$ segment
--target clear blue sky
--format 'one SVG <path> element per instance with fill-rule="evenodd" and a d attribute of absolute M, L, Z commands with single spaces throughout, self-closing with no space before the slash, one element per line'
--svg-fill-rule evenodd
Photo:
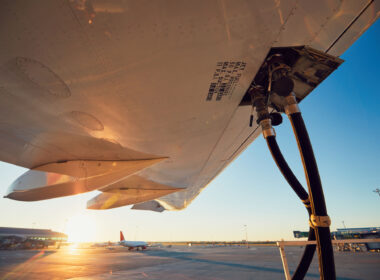
<path fill-rule="evenodd" d="M 94 193 L 85 194 L 69 197 L 29 203 L 0 198 L 0 226 L 49 228 L 61 231 L 65 228 L 66 221 L 79 213 L 86 215 L 95 221 L 96 227 L 92 240 L 116 240 L 120 229 L 124 230 L 127 239 L 156 240 L 238 240 L 245 238 L 244 225 L 248 226 L 248 239 L 255 240 L 292 239 L 292 230 L 308 230 L 306 211 L 284 180 L 274 163 L 263 139 L 259 137 L 255 142 L 202 192 L 187 209 L 182 211 L 158 213 L 131 210 L 127 207 L 104 211 L 95 211 L 85 210 L 86 202 Z M 379 52 L 380 40 L 380 22 L 378 21 L 341 56 L 346 62 L 304 100 L 300 106 L 307 125 L 317 159 L 324 188 L 329 214 L 332 219 L 332 230 L 343 227 L 342 220 L 349 227 L 380 226 L 380 197 L 372 191 L 380 186 L 380 128 Z M 278 141 L 291 167 L 305 185 L 303 170 L 296 145 L 289 122 L 286 118 L 284 123 L 276 129 Z M 0 161 L 0 193 L 4 194 L 9 184 L 26 170 Z"/>

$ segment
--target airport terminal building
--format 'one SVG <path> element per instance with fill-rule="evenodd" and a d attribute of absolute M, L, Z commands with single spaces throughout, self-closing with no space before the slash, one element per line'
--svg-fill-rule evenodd
<path fill-rule="evenodd" d="M 67 242 L 67 235 L 63 233 L 53 231 L 49 229 L 40 229 L 22 228 L 4 227 L 0 227 L 0 247 L 8 248 L 16 246 L 20 246 L 24 248 L 35 247 L 38 245 L 45 247 L 53 245 L 57 242 Z"/>

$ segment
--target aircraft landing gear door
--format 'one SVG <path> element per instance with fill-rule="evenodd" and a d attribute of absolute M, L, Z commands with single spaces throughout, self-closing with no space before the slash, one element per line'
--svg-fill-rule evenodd
<path fill-rule="evenodd" d="M 337 58 L 307 47 L 291 47 L 287 48 L 272 48 L 248 90 L 240 105 L 251 105 L 255 114 L 250 117 L 251 124 L 255 120 L 261 126 L 263 135 L 267 142 L 270 151 L 276 164 L 287 181 L 303 203 L 309 215 L 310 230 L 308 241 L 316 240 L 317 245 L 307 244 L 299 265 L 291 279 L 303 279 L 306 274 L 312 260 L 316 247 L 318 254 L 321 279 L 336 279 L 333 251 L 329 226 L 331 222 L 328 215 L 321 182 L 317 165 L 309 136 L 305 124 L 298 106 L 299 102 L 340 65 L 343 61 Z M 305 172 L 308 192 L 304 189 L 287 164 L 276 141 L 276 135 L 272 126 L 281 124 L 282 118 L 280 113 L 286 113 L 292 125 Z M 289 271 L 286 277 L 290 279 Z"/>

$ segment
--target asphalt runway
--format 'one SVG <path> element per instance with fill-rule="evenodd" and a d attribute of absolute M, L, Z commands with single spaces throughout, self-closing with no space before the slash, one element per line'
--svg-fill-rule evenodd
<path fill-rule="evenodd" d="M 90 248 L 76 249 L 67 247 L 56 250 L 30 250 L 0 251 L 0 279 L 135 279 L 163 279 L 167 280 L 188 279 L 214 280 L 219 279 L 284 279 L 282 265 L 279 252 L 276 247 L 252 247 L 248 249 L 240 247 L 218 247 L 212 248 L 196 246 L 190 247 L 174 246 L 170 248 L 151 248 L 143 252 L 129 251 L 125 248 L 115 248 L 111 250 L 106 248 Z M 346 280 L 363 279 L 380 279 L 380 253 L 363 252 L 359 253 L 343 252 L 335 252 L 335 256 L 338 279 Z M 286 251 L 290 270 L 294 270 L 302 251 L 299 247 L 288 247 Z M 306 279 L 319 279 L 317 262 L 316 257 Z"/>

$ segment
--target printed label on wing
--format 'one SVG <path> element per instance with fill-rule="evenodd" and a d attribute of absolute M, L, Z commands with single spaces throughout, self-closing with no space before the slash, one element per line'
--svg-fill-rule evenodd
<path fill-rule="evenodd" d="M 239 80 L 246 66 L 246 63 L 241 61 L 237 62 L 218 62 L 212 79 L 206 99 L 206 101 L 211 101 L 214 95 L 216 96 L 215 100 L 220 101 L 223 96 L 231 96 L 235 87 Z"/>

